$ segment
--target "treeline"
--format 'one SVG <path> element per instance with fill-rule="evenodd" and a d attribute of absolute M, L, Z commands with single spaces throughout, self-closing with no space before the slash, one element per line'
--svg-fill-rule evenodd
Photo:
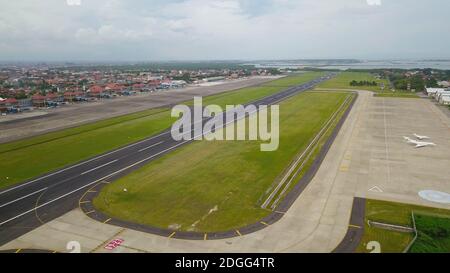
<path fill-rule="evenodd" d="M 366 81 L 368 80 L 362 81 L 358 81 L 354 80 L 350 82 L 350 86 L 378 86 L 378 83 L 374 81 Z"/>
<path fill-rule="evenodd" d="M 402 90 L 407 90 L 409 89 L 419 91 L 423 91 L 425 88 L 425 86 L 432 87 L 437 87 L 438 85 L 436 79 L 433 78 L 424 80 L 422 75 L 416 75 L 409 77 L 407 77 L 401 74 L 394 74 L 389 76 L 389 78 L 393 85 L 395 89 Z"/>

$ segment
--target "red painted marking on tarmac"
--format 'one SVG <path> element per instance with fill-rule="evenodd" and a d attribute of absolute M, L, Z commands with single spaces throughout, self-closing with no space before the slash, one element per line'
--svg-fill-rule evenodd
<path fill-rule="evenodd" d="M 123 239 L 116 239 L 112 241 L 107 244 L 104 248 L 108 250 L 113 250 L 121 245 L 124 241 Z"/>

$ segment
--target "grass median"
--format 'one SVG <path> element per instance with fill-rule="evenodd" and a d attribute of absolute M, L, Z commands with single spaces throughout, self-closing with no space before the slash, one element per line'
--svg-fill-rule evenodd
<path fill-rule="evenodd" d="M 357 252 L 370 252 L 367 248 L 368 242 L 375 241 L 380 242 L 382 253 L 400 253 L 405 250 L 414 238 L 414 234 L 395 231 L 384 229 L 377 227 L 371 227 L 367 224 L 368 220 L 388 224 L 413 228 L 412 213 L 416 214 L 416 226 L 419 232 L 419 237 L 415 244 L 411 247 L 411 252 L 439 251 L 445 248 L 449 249 L 450 235 L 449 222 L 450 210 L 419 206 L 415 205 L 374 200 L 367 200 L 365 222 L 365 231 L 361 242 L 357 249 Z M 438 227 L 442 227 L 444 230 L 441 237 L 433 233 Z M 441 243 L 434 239 L 440 237 Z"/>
<path fill-rule="evenodd" d="M 335 78 L 323 83 L 318 86 L 318 88 L 345 89 L 362 90 L 366 90 L 375 92 L 374 97 L 396 98 L 419 98 L 419 96 L 413 92 L 403 91 L 390 91 L 389 80 L 376 78 L 373 74 L 365 72 L 342 72 Z M 353 81 L 361 82 L 359 81 L 376 82 L 378 86 L 352 86 L 349 84 Z M 382 85 L 384 85 L 384 89 L 380 89 Z"/>
<path fill-rule="evenodd" d="M 0 189 L 13 185 L 49 172 L 54 171 L 109 151 L 141 140 L 156 134 L 170 127 L 175 119 L 170 117 L 170 108 L 154 109 L 109 119 L 93 123 L 8 143 L 0 144 Z M 217 104 L 223 106 L 227 104 L 244 104 L 275 93 L 286 88 L 278 85 L 279 80 L 286 84 L 283 79 L 272 81 L 277 86 L 260 86 L 241 89 L 207 97 L 204 100 L 204 105 Z M 311 72 L 290 77 L 289 82 L 294 85 L 306 82 L 321 75 L 320 73 Z"/>
<path fill-rule="evenodd" d="M 389 85 L 387 80 L 375 78 L 373 74 L 368 73 L 364 72 L 341 72 L 334 78 L 317 86 L 320 88 L 344 89 L 367 90 L 377 92 L 381 92 L 381 84 L 384 84 L 385 89 L 389 89 Z M 373 82 L 374 80 L 379 86 L 351 86 L 350 83 L 354 80 L 358 82 L 363 81 Z"/>
<path fill-rule="evenodd" d="M 390 92 L 392 91 L 386 91 L 384 92 L 379 92 L 374 94 L 375 97 L 395 98 L 420 98 L 418 95 L 412 92 L 402 91 Z"/>
<path fill-rule="evenodd" d="M 106 186 L 94 201 L 96 207 L 110 216 L 137 223 L 176 230 L 207 232 L 223 231 L 238 228 L 257 221 L 271 212 L 260 207 L 268 190 L 276 179 L 286 168 L 300 151 L 305 149 L 324 124 L 346 99 L 349 94 L 334 92 L 306 92 L 280 103 L 280 146 L 276 152 L 260 152 L 260 141 L 200 141 L 185 146 Z"/>

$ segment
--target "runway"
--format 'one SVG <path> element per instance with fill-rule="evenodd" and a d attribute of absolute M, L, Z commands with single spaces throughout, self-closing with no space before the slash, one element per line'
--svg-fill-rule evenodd
<path fill-rule="evenodd" d="M 97 183 L 104 181 L 112 181 L 135 170 L 157 158 L 162 156 L 192 141 L 174 141 L 171 136 L 171 131 L 168 129 L 160 134 L 74 165 L 7 189 L 0 192 L 0 246 L 70 211 L 78 206 L 78 200 L 85 191 Z M 290 88 L 251 103 L 256 106 L 275 104 L 292 96 L 305 91 L 328 79 L 328 75 L 301 85 Z M 203 122 L 208 121 L 204 118 Z"/>
<path fill-rule="evenodd" d="M 178 104 L 191 100 L 195 96 L 210 96 L 241 89 L 257 86 L 266 83 L 279 77 L 269 76 L 271 77 L 253 77 L 245 79 L 227 81 L 223 84 L 206 87 L 202 86 L 195 86 L 179 89 L 172 89 L 159 92 L 147 93 L 140 94 L 133 96 L 124 96 L 112 99 L 102 99 L 94 102 L 84 103 L 76 103 L 53 109 L 36 110 L 31 112 L 5 116 L 0 116 L 0 126 L 1 130 L 0 139 L 0 143 L 4 143 L 69 128 L 86 124 L 106 119 L 157 108 L 170 108 L 171 105 Z"/>

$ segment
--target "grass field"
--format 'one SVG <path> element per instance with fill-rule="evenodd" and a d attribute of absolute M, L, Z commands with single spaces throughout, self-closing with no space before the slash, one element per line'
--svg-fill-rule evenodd
<path fill-rule="evenodd" d="M 416 94 L 411 92 L 402 92 L 398 91 L 394 92 L 388 91 L 384 91 L 386 92 L 378 92 L 374 94 L 375 97 L 379 97 L 396 98 L 418 98 L 420 97 Z"/>
<path fill-rule="evenodd" d="M 412 246 L 409 252 L 412 253 L 450 253 L 450 217 L 437 217 L 432 215 L 420 214 L 416 214 L 415 217 L 416 226 L 418 233 L 417 239 Z"/>
<path fill-rule="evenodd" d="M 326 75 L 326 73 L 324 72 L 305 72 L 307 73 L 296 74 L 289 77 L 287 77 L 272 81 L 268 83 L 264 84 L 264 86 L 274 86 L 285 87 L 289 87 L 301 84 L 305 82 L 306 81 L 310 81 L 322 76 Z"/>
<path fill-rule="evenodd" d="M 293 166 L 294 168 L 292 172 L 288 177 L 288 180 L 299 181 L 314 163 L 314 159 L 318 156 L 323 147 L 327 141 L 331 136 L 337 124 L 342 118 L 345 112 L 346 111 L 355 95 L 356 94 L 350 94 L 347 92 L 345 93 L 349 95 L 347 102 L 343 104 L 341 109 L 335 113 L 336 115 L 327 126 L 320 137 L 316 141 L 315 145 L 312 146 L 306 154 L 303 150 L 300 154 L 304 154 L 304 157 L 299 160 L 297 166 Z M 281 188 L 274 196 L 273 200 L 268 204 L 268 208 L 278 205 L 283 198 L 297 185 L 293 183 Z M 284 173 L 278 177 L 274 183 L 272 189 L 277 185 L 286 174 Z M 309 91 L 312 92 L 325 92 L 323 91 Z"/>
<path fill-rule="evenodd" d="M 260 152 L 260 142 L 240 141 L 223 142 L 217 141 L 212 142 L 202 141 L 187 145 L 160 159 L 105 187 L 94 201 L 96 207 L 110 216 L 134 222 L 165 228 L 206 232 L 221 231 L 238 228 L 254 222 L 269 214 L 268 210 L 261 209 L 261 203 L 268 190 L 279 174 L 283 172 L 298 152 L 304 149 L 336 109 L 344 102 L 349 94 L 339 93 L 310 92 L 296 96 L 280 104 L 280 148 L 274 152 Z"/>
<path fill-rule="evenodd" d="M 387 90 L 389 87 L 388 81 L 383 79 L 379 79 L 375 78 L 372 74 L 363 72 L 342 72 L 335 78 L 323 83 L 318 86 L 318 88 L 325 88 L 348 89 L 357 89 L 373 91 L 378 92 L 382 91 L 380 85 L 382 82 Z M 359 81 L 374 81 L 378 83 L 378 86 L 350 86 L 350 82 L 354 80 Z"/>
<path fill-rule="evenodd" d="M 0 189 L 64 167 L 81 161 L 94 156 L 149 137 L 170 127 L 174 120 L 170 115 L 170 109 L 155 109 L 114 118 L 76 127 L 4 144 L 0 144 Z M 222 106 L 229 104 L 243 104 L 275 93 L 284 89 L 284 87 L 261 86 L 241 89 L 204 98 L 204 104 L 218 104 Z M 287 81 L 297 84 L 308 81 L 319 75 L 315 73 L 305 73 L 291 78 Z"/>
<path fill-rule="evenodd" d="M 362 72 L 341 72 L 337 77 L 319 85 L 318 88 L 324 88 L 347 89 L 355 89 L 366 90 L 375 92 L 374 97 L 399 98 L 420 98 L 415 93 L 402 91 L 398 91 L 394 92 L 390 91 L 389 84 L 387 80 L 383 79 L 379 79 L 375 78 L 373 74 Z M 354 80 L 359 81 L 374 81 L 378 83 L 378 86 L 351 86 L 350 82 Z M 383 91 L 381 88 L 381 84 L 384 84 L 385 88 Z"/>
<path fill-rule="evenodd" d="M 366 224 L 368 220 L 390 224 L 411 227 L 413 227 L 412 218 L 412 211 L 416 215 L 440 215 L 450 217 L 450 211 L 448 210 L 425 207 L 413 205 L 373 200 L 367 200 L 366 215 L 365 223 L 366 221 L 364 236 L 357 250 L 359 252 L 369 252 L 366 248 L 367 243 L 371 241 L 376 241 L 380 243 L 382 252 L 389 253 L 399 253 L 403 252 L 414 237 L 414 234 L 410 233 L 404 233 L 386 230 L 374 227 L 370 227 Z"/>

